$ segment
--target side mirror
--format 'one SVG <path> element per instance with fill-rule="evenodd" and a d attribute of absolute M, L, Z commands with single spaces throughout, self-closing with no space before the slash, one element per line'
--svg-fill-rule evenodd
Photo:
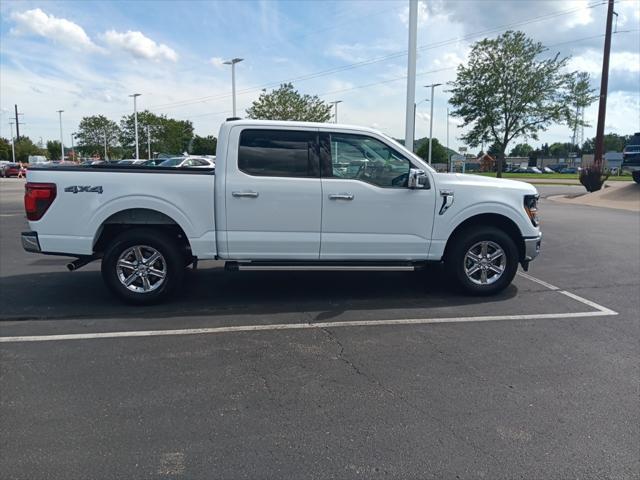
<path fill-rule="evenodd" d="M 408 188 L 412 189 L 425 188 L 430 188 L 429 183 L 428 177 L 425 171 L 420 169 L 411 168 L 409 171 L 408 184 Z"/>

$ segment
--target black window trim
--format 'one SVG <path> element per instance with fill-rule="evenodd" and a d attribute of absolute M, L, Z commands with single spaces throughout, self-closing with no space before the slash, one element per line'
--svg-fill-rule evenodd
<path fill-rule="evenodd" d="M 269 178 L 292 179 L 317 179 L 321 178 L 321 174 L 319 148 L 319 133 L 317 129 L 283 128 L 274 128 L 270 127 L 266 128 L 260 128 L 251 127 L 247 128 L 243 128 L 239 133 L 238 138 L 238 148 L 236 162 L 237 169 L 244 174 L 253 178 Z M 297 176 L 258 175 L 247 172 L 240 167 L 240 142 L 242 134 L 248 131 L 259 131 L 282 132 L 301 132 L 308 133 L 315 136 L 309 148 L 309 153 L 310 165 L 314 165 L 317 175 Z"/>

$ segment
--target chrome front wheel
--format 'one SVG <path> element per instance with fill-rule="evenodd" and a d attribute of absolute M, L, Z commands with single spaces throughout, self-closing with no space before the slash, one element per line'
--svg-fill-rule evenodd
<path fill-rule="evenodd" d="M 499 280 L 505 272 L 507 259 L 504 250 L 496 243 L 492 241 L 481 241 L 472 245 L 467 251 L 464 258 L 464 270 L 468 280 L 477 285 L 487 285 L 492 284 Z"/>

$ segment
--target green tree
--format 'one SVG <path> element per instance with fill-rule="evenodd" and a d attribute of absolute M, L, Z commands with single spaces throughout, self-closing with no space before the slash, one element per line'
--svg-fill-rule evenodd
<path fill-rule="evenodd" d="M 568 142 L 563 143 L 557 142 L 549 146 L 549 155 L 556 158 L 566 158 L 570 152 L 580 152 L 579 146 Z"/>
<path fill-rule="evenodd" d="M 193 138 L 193 126 L 190 121 L 178 120 L 168 118 L 164 115 L 157 115 L 145 110 L 138 113 L 138 140 L 140 157 L 145 159 L 148 155 L 148 145 L 147 128 L 148 126 L 152 152 L 179 154 L 188 150 Z M 135 131 L 134 114 L 122 116 L 120 123 L 120 141 L 127 156 L 133 157 L 135 153 Z"/>
<path fill-rule="evenodd" d="M 432 163 L 448 163 L 448 158 L 447 151 L 445 147 L 441 145 L 437 138 L 433 138 L 432 143 Z M 422 143 L 418 149 L 416 154 L 425 160 L 428 160 L 429 142 L 428 140 Z"/>
<path fill-rule="evenodd" d="M 28 162 L 28 157 L 31 155 L 46 155 L 46 151 L 40 148 L 28 137 L 24 136 L 20 136 L 15 142 L 16 161 L 23 162 Z"/>
<path fill-rule="evenodd" d="M 521 32 L 508 31 L 494 39 L 485 39 L 475 43 L 470 52 L 468 65 L 458 65 L 456 81 L 450 82 L 452 96 L 450 102 L 454 107 L 452 115 L 462 119 L 464 127 L 471 127 L 461 139 L 474 148 L 483 141 L 494 142 L 499 149 L 497 175 L 501 176 L 505 153 L 510 142 L 519 137 L 537 139 L 538 132 L 555 122 L 566 122 L 570 116 L 571 94 L 569 87 L 576 73 L 564 73 L 568 58 L 559 58 L 558 54 L 545 59 L 541 57 L 547 49 L 540 43 L 534 41 Z"/>
<path fill-rule="evenodd" d="M 110 159 L 114 149 L 118 144 L 118 140 L 120 132 L 118 125 L 113 121 L 102 115 L 91 116 L 83 117 L 80 123 L 75 137 L 78 142 L 77 149 L 84 155 L 96 155 L 104 156 L 105 137 L 106 135 L 107 155 Z"/>
<path fill-rule="evenodd" d="M 263 90 L 259 97 L 246 112 L 248 118 L 254 119 L 277 120 L 286 120 L 316 122 L 326 122 L 332 117 L 332 105 L 323 101 L 318 96 L 302 95 L 296 91 L 291 83 L 286 83 L 269 93 Z"/>
<path fill-rule="evenodd" d="M 528 157 L 534 150 L 534 148 L 528 144 L 526 143 L 522 143 L 524 144 L 519 144 L 514 147 L 511 151 L 509 155 L 509 156 L 514 157 Z"/>
<path fill-rule="evenodd" d="M 611 151 L 620 152 L 624 149 L 626 142 L 630 139 L 631 135 L 619 135 L 614 133 L 604 134 L 604 153 Z M 582 146 L 582 152 L 584 153 L 593 154 L 595 150 L 595 137 L 585 141 Z"/>
<path fill-rule="evenodd" d="M 580 111 L 593 103 L 598 97 L 594 94 L 595 89 L 590 88 L 590 75 L 586 72 L 577 72 L 569 78 L 568 85 L 568 95 L 569 107 L 566 113 L 566 123 L 570 126 L 575 134 L 580 126 L 591 126 L 586 123 L 582 122 L 579 116 Z"/>
<path fill-rule="evenodd" d="M 193 139 L 191 146 L 191 154 L 198 155 L 215 155 L 217 146 L 217 139 L 213 136 L 209 136 L 203 137 L 196 135 Z"/>
<path fill-rule="evenodd" d="M 9 140 L 0 137 L 0 160 L 12 160 L 12 153 L 11 144 Z"/>
<path fill-rule="evenodd" d="M 49 140 L 46 145 L 46 149 L 48 153 L 47 157 L 51 160 L 60 160 L 61 150 L 61 145 L 59 141 L 53 140 Z"/>

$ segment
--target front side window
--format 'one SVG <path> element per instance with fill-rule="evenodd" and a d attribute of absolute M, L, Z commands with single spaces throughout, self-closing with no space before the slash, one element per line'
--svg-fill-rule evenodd
<path fill-rule="evenodd" d="M 344 134 L 330 134 L 330 145 L 331 165 L 329 177 L 359 180 L 384 188 L 401 188 L 407 186 L 409 171 L 411 167 L 411 162 L 393 149 L 375 138 L 360 135 Z"/>
<path fill-rule="evenodd" d="M 240 170 L 250 175 L 259 176 L 288 177 L 318 177 L 319 171 L 317 157 L 314 152 L 317 134 L 315 132 L 303 131 L 277 130 L 256 129 L 241 131 L 238 158 L 238 165 Z"/>

